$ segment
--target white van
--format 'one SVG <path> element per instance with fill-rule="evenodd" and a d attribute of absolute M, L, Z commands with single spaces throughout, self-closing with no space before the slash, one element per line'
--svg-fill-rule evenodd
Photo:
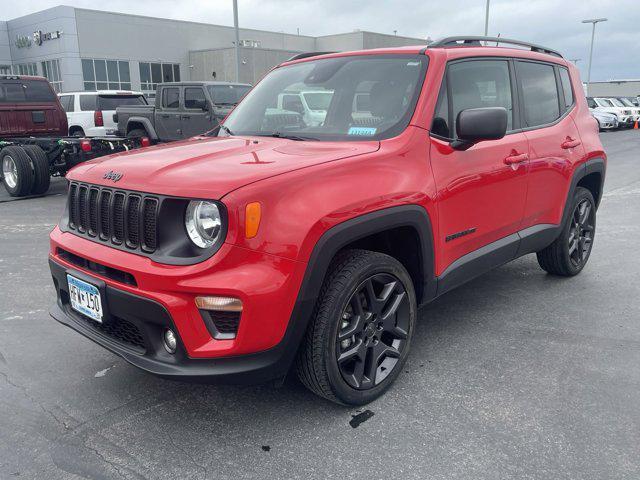
<path fill-rule="evenodd" d="M 113 119 L 117 106 L 130 105 L 147 105 L 147 101 L 142 92 L 107 90 L 89 91 L 65 93 L 59 94 L 60 101 L 67 115 L 70 136 L 87 137 L 95 137 L 115 135 L 117 130 L 117 125 Z"/>

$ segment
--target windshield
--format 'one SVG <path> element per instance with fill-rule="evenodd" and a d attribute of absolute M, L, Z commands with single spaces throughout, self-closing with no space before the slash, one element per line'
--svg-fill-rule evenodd
<path fill-rule="evenodd" d="M 142 95 L 138 95 L 134 96 L 130 95 L 98 95 L 98 110 L 116 110 L 116 108 L 120 106 L 143 105 L 147 104 L 145 97 Z"/>
<path fill-rule="evenodd" d="M 610 101 L 615 106 L 620 107 L 624 107 L 624 104 L 617 99 L 613 98 L 611 98 Z"/>
<path fill-rule="evenodd" d="M 228 117 L 218 135 L 248 135 L 294 137 L 299 140 L 353 140 L 389 138 L 398 134 L 407 126 L 415 108 L 427 65 L 427 57 L 415 55 L 361 55 L 322 59 L 276 68 L 257 85 Z M 305 109 L 299 95 L 303 95 L 309 109 Z"/>
<path fill-rule="evenodd" d="M 252 87 L 241 85 L 209 85 L 207 88 L 214 104 L 219 105 L 236 105 Z"/>
<path fill-rule="evenodd" d="M 624 106 L 633 107 L 635 106 L 631 101 L 626 98 L 620 98 L 619 100 Z"/>

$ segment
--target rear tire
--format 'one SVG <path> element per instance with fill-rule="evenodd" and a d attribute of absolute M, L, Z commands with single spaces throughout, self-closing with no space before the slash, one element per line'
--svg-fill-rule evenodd
<path fill-rule="evenodd" d="M 39 195 L 46 193 L 48 191 L 50 184 L 50 169 L 48 157 L 42 148 L 36 145 L 28 145 L 23 147 L 25 151 L 30 158 L 33 166 L 34 174 L 34 179 L 31 191 L 32 194 Z"/>
<path fill-rule="evenodd" d="M 139 139 L 143 137 L 148 137 L 146 130 L 142 129 L 134 129 L 127 133 L 127 138 L 130 139 Z"/>
<path fill-rule="evenodd" d="M 0 164 L 2 168 L 3 182 L 8 193 L 13 197 L 21 197 L 30 194 L 34 179 L 34 172 L 30 158 L 22 147 L 18 146 L 7 146 L 0 151 Z"/>
<path fill-rule="evenodd" d="M 584 268 L 590 256 L 596 231 L 596 209 L 595 202 L 591 193 L 587 188 L 577 187 L 570 205 L 570 214 L 566 220 L 559 237 L 550 245 L 537 253 L 538 262 L 542 269 L 553 275 L 564 276 L 575 276 Z"/>
<path fill-rule="evenodd" d="M 332 262 L 315 307 L 314 313 L 296 360 L 296 371 L 301 382 L 314 393 L 336 403 L 348 405 L 364 405 L 381 396 L 391 385 L 400 373 L 407 358 L 417 315 L 417 304 L 412 280 L 403 265 L 394 258 L 384 254 L 363 250 L 349 250 L 342 253 Z"/>
<path fill-rule="evenodd" d="M 83 129 L 80 127 L 72 127 L 70 130 L 70 136 L 81 138 L 83 138 L 85 137 L 85 133 Z"/>

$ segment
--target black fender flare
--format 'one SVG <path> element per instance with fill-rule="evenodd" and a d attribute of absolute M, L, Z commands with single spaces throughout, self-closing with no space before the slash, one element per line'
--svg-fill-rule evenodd
<path fill-rule="evenodd" d="M 437 285 L 434 274 L 434 255 L 432 227 L 428 213 L 422 206 L 412 204 L 387 208 L 358 216 L 336 225 L 325 232 L 316 243 L 310 256 L 296 301 L 284 336 L 279 345 L 287 358 L 284 363 L 290 365 L 295 357 L 312 316 L 314 308 L 332 259 L 339 251 L 355 241 L 377 233 L 400 227 L 413 227 L 417 232 L 420 242 L 423 279 L 422 304 L 436 297 Z"/>
<path fill-rule="evenodd" d="M 139 117 L 133 116 L 127 119 L 127 123 L 126 134 L 130 129 L 130 125 L 133 123 L 139 123 L 143 125 L 149 136 L 151 140 L 157 140 L 158 138 L 157 134 L 153 125 L 149 119 L 145 117 Z"/>
<path fill-rule="evenodd" d="M 565 203 L 562 219 L 560 226 L 565 225 L 567 218 L 571 213 L 570 210 L 571 200 L 574 196 L 578 183 L 586 176 L 593 173 L 600 173 L 601 177 L 600 194 L 599 198 L 595 199 L 596 203 L 596 208 L 598 208 L 602 198 L 606 168 L 606 164 L 604 158 L 596 157 L 585 162 L 578 166 L 574 172 L 572 177 L 570 186 Z"/>

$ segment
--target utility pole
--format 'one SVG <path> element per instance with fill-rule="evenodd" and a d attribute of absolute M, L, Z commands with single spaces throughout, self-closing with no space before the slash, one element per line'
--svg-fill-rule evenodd
<path fill-rule="evenodd" d="M 236 68 L 236 81 L 240 83 L 240 68 L 241 64 L 240 47 L 240 40 L 238 20 L 238 7 L 237 0 L 233 0 L 234 27 L 235 31 L 235 46 Z"/>
<path fill-rule="evenodd" d="M 593 48 L 594 44 L 595 30 L 596 24 L 600 22 L 604 22 L 608 20 L 607 18 L 599 18 L 595 19 L 591 19 L 583 20 L 582 23 L 592 23 L 592 32 L 590 48 L 588 67 L 587 76 L 587 95 L 589 95 L 590 87 L 590 79 L 592 63 Z"/>
<path fill-rule="evenodd" d="M 490 0 L 486 0 L 486 4 L 485 21 L 484 35 L 485 37 L 488 36 L 489 13 L 490 4 Z"/>

